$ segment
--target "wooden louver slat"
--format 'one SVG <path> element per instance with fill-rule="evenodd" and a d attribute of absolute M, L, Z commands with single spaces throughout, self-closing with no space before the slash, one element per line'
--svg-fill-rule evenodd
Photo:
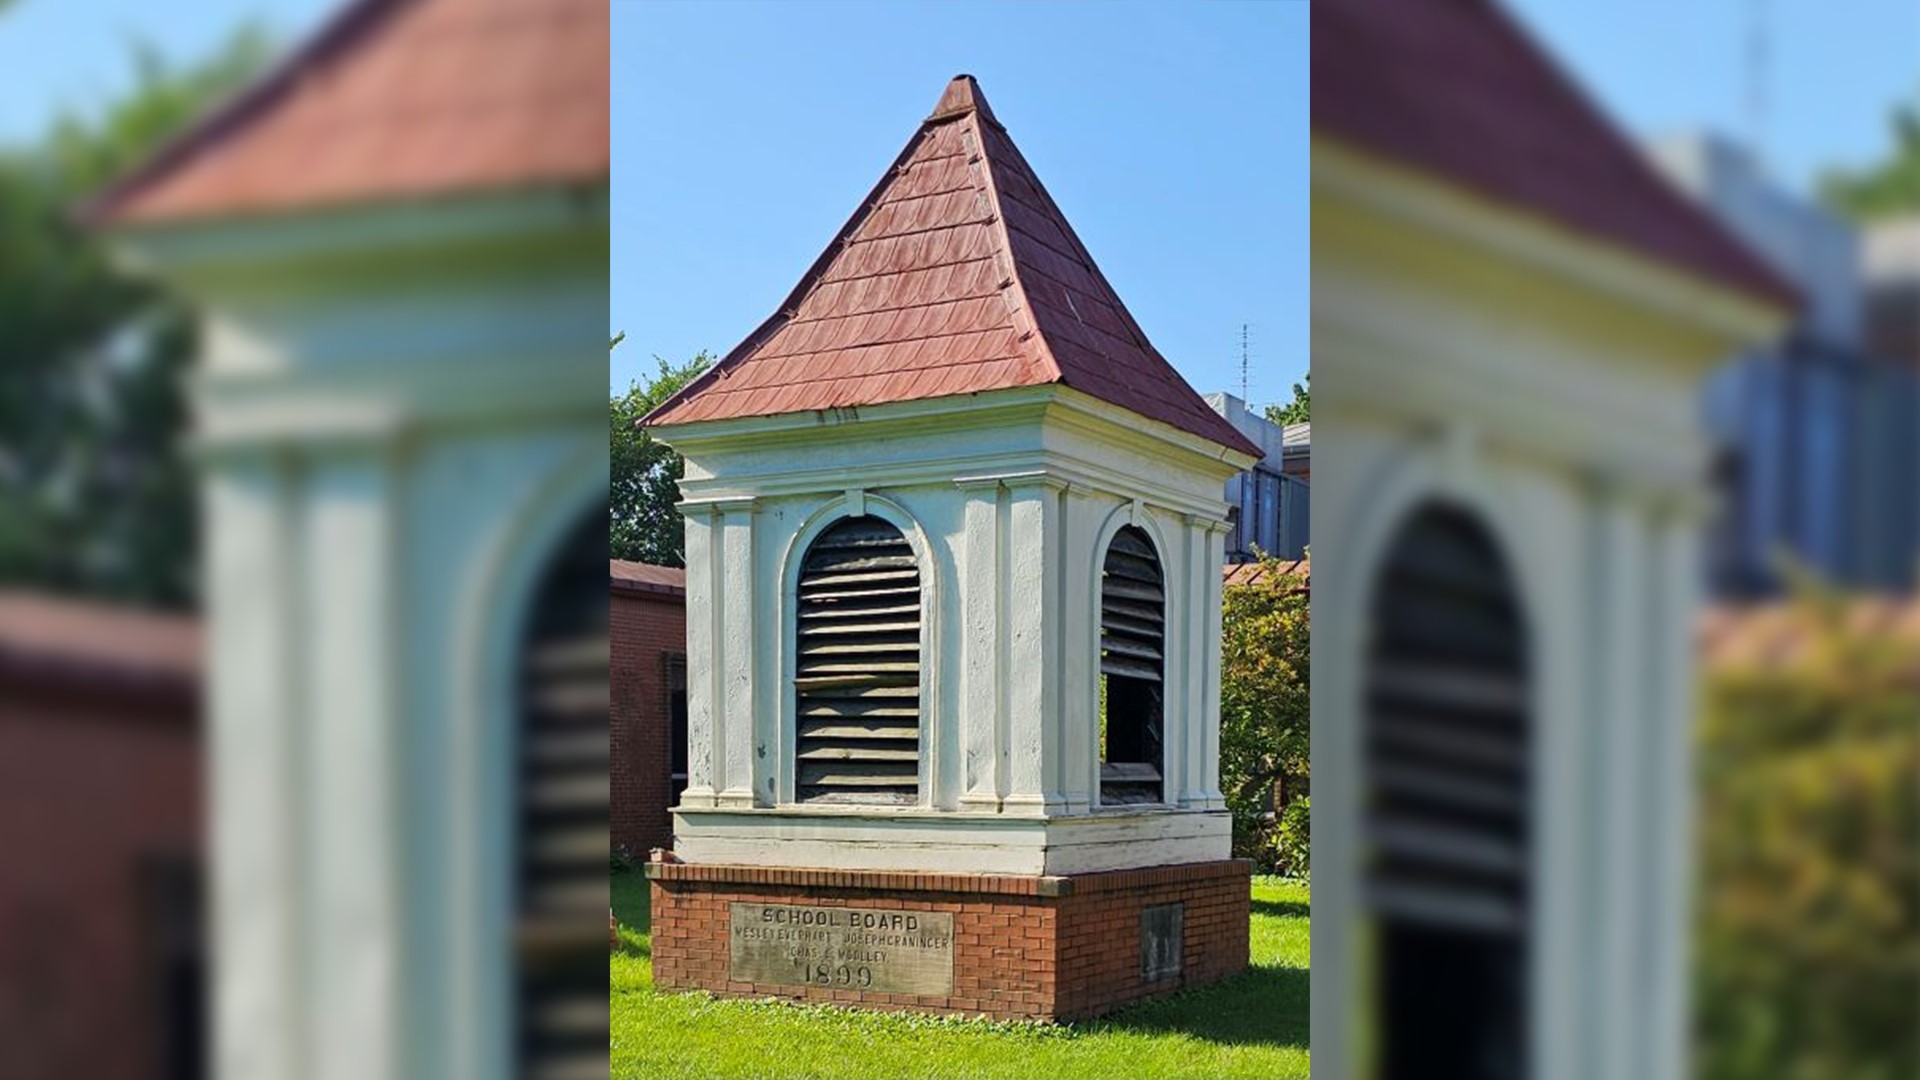
<path fill-rule="evenodd" d="M 1414 520 L 1387 557 L 1377 599 L 1367 685 L 1368 893 L 1376 910 L 1445 932 L 1519 934 L 1527 902 L 1527 678 L 1520 623 L 1509 577 L 1497 554 L 1476 525 L 1455 512 L 1432 511 Z"/>
<path fill-rule="evenodd" d="M 795 689 L 798 721 L 795 773 L 798 800 L 805 802 L 850 802 L 910 805 L 918 801 L 920 637 L 922 615 L 918 563 L 900 530 L 880 519 L 866 515 L 840 522 L 819 537 L 809 549 L 800 576 Z"/>
<path fill-rule="evenodd" d="M 1162 690 L 1165 662 L 1165 583 L 1157 556 L 1145 533 L 1131 525 L 1117 532 L 1106 553 L 1101 580 L 1100 672 L 1106 683 L 1105 712 L 1106 753 L 1101 768 L 1100 799 L 1103 804 L 1157 803 L 1164 800 L 1162 768 Z"/>
<path fill-rule="evenodd" d="M 1102 579 L 1102 673 L 1159 682 L 1162 678 L 1165 594 L 1163 577 L 1151 546 L 1137 529 L 1127 528 L 1116 535 L 1109 549 Z"/>

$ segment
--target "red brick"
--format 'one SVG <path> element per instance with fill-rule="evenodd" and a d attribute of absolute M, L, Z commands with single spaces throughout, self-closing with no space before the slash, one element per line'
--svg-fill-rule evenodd
<path fill-rule="evenodd" d="M 703 988 L 728 995 L 840 1002 L 868 1007 L 1062 1020 L 1093 1016 L 1122 1004 L 1222 978 L 1247 966 L 1248 866 L 1241 861 L 1076 877 L 1066 896 L 1040 897 L 1036 879 L 936 874 L 795 871 L 683 865 L 658 867 L 668 880 L 655 882 L 655 983 L 669 990 Z M 879 908 L 952 911 L 955 916 L 954 991 L 946 999 L 823 988 L 743 984 L 728 979 L 726 905 L 738 900 L 816 902 Z M 1140 980 L 1135 940 L 1142 908 L 1178 900 L 1188 903 L 1182 974 L 1152 984 Z M 807 880 L 834 884 L 806 886 Z"/>
<path fill-rule="evenodd" d="M 684 597 L 665 592 L 640 592 L 615 587 L 610 596 L 610 844 L 632 858 L 644 860 L 653 847 L 670 848 L 672 792 L 668 672 L 670 660 L 684 661 L 686 646 Z"/>
<path fill-rule="evenodd" d="M 59 1075 L 115 1080 L 148 1076 L 160 1053 L 161 999 L 154 986 L 157 928 L 143 873 L 162 862 L 194 876 L 201 871 L 201 749 L 196 690 L 122 682 L 81 667 L 91 677 L 68 682 L 55 664 L 37 670 L 31 661 L 0 674 L 0 849 L 6 852 L 8 872 L 0 875 L 0 937 L 9 951 L 8 994 L 0 995 L 0 1027 L 9 1033 L 0 1057 L 8 1062 L 59 1061 Z"/>

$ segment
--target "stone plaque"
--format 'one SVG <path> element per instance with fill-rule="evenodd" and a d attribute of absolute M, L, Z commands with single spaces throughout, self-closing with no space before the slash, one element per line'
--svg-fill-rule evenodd
<path fill-rule="evenodd" d="M 730 907 L 730 979 L 770 985 L 812 985 L 825 988 L 938 996 L 951 996 L 953 981 L 953 917 L 951 913 L 782 904 L 732 903 Z"/>

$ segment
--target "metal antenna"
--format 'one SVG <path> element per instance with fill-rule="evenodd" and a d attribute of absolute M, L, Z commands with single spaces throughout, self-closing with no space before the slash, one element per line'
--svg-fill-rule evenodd
<path fill-rule="evenodd" d="M 1248 324 L 1243 323 L 1242 329 L 1241 352 L 1241 374 L 1240 385 L 1242 401 L 1250 403 L 1250 373 Z"/>
<path fill-rule="evenodd" d="M 1770 39 L 1770 0 L 1751 0 L 1749 7 L 1749 20 L 1746 63 L 1748 139 L 1754 159 L 1764 167 L 1767 157 L 1767 120 L 1768 106 L 1767 91 L 1771 58 Z"/>

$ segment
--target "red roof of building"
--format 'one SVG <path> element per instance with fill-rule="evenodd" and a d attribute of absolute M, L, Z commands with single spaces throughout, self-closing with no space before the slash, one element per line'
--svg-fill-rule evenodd
<path fill-rule="evenodd" d="M 102 688 L 145 688 L 181 693 L 197 693 L 202 673 L 202 634 L 196 617 L 142 611 L 97 602 L 24 592 L 0 592 L 0 682 L 23 680 L 85 684 Z"/>
<path fill-rule="evenodd" d="M 357 0 L 262 80 L 171 142 L 139 169 L 98 196 L 84 211 L 91 221 L 144 223 L 304 210 L 334 205 L 598 180 L 608 174 L 608 18 L 605 0 Z"/>
<path fill-rule="evenodd" d="M 871 405 L 1062 383 L 1140 415 L 1251 455 L 1259 450 L 1196 394 L 1150 344 L 992 112 L 971 76 L 955 77 L 895 163 L 776 313 L 717 365 L 648 415 L 647 424 L 681 423 Z"/>
<path fill-rule="evenodd" d="M 1345 0 L 1315 6 L 1311 38 L 1311 111 L 1314 130 L 1372 153 L 1433 173 L 1487 197 L 1527 208 L 1575 230 L 1616 244 L 1784 308 L 1798 305 L 1796 291 L 1710 216 L 1658 176 L 1640 152 L 1493 0 Z"/>
<path fill-rule="evenodd" d="M 685 595 L 685 570 L 634 561 L 613 559 L 610 561 L 610 588 L 615 591 L 681 596 Z"/>
<path fill-rule="evenodd" d="M 1835 627 L 1853 640 L 1872 642 L 1910 660 L 1912 673 L 1920 676 L 1920 596 L 1862 595 L 1844 598 L 1837 612 L 1827 612 L 1822 605 L 1790 599 L 1714 606 L 1704 612 L 1695 630 L 1701 658 L 1709 669 L 1719 671 L 1773 671 L 1796 668 L 1818 660 L 1826 639 L 1821 620 L 1833 617 Z"/>
<path fill-rule="evenodd" d="M 1223 584 L 1227 586 L 1244 586 L 1258 584 L 1266 578 L 1267 565 L 1259 562 L 1225 564 L 1222 569 Z M 1275 571 L 1283 575 L 1297 577 L 1301 583 L 1297 591 L 1309 591 L 1311 575 L 1310 562 L 1306 556 L 1298 559 L 1278 559 L 1274 565 Z"/>

